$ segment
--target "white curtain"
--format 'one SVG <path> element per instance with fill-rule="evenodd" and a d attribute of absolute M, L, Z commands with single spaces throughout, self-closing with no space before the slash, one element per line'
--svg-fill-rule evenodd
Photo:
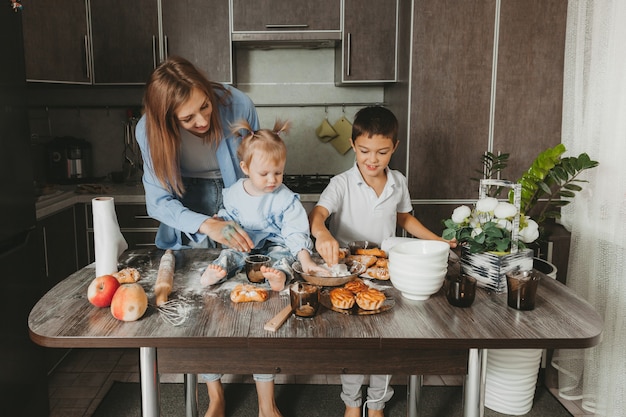
<path fill-rule="evenodd" d="M 567 285 L 589 301 L 601 315 L 605 322 L 602 341 L 597 347 L 583 350 L 562 350 L 555 352 L 553 362 L 559 371 L 559 395 L 569 399 L 582 399 L 582 407 L 598 416 L 614 417 L 624 415 L 626 408 L 626 268 L 624 260 L 626 249 L 626 0 L 570 0 L 568 5 L 563 116 L 563 141 L 570 156 L 585 152 L 600 163 L 599 167 L 585 173 L 585 179 L 589 181 L 571 204 L 563 209 L 563 223 L 573 235 L 568 268 Z"/>

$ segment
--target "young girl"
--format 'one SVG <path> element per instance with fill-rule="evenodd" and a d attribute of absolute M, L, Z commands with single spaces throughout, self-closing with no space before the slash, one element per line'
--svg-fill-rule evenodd
<path fill-rule="evenodd" d="M 232 126 L 233 132 L 245 132 L 238 150 L 240 166 L 246 177 L 223 191 L 223 208 L 218 213 L 219 218 L 232 222 L 245 231 L 253 242 L 253 250 L 248 253 L 229 248 L 222 250 L 218 258 L 209 265 L 201 277 L 202 285 L 212 285 L 232 276 L 244 266 L 246 257 L 252 253 L 268 255 L 271 259 L 272 265 L 268 267 L 262 267 L 261 271 L 273 290 L 280 291 L 294 274 L 290 266 L 296 259 L 300 261 L 304 270 L 325 272 L 311 258 L 312 243 L 309 232 L 309 225 L 306 212 L 297 195 L 282 184 L 287 152 L 285 144 L 279 135 L 288 130 L 288 123 L 276 122 L 273 131 L 265 128 L 254 132 L 247 121 L 240 121 Z"/>

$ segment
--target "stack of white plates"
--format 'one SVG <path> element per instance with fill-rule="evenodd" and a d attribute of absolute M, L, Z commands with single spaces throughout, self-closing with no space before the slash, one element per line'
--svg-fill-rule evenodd
<path fill-rule="evenodd" d="M 485 387 L 485 407 L 500 413 L 511 415 L 525 415 L 532 409 L 542 351 L 541 349 L 500 349 L 496 350 L 490 349 L 487 354 L 486 378 Z"/>
<path fill-rule="evenodd" d="M 415 300 L 425 300 L 438 291 L 443 284 L 447 271 L 450 248 L 446 242 L 430 240 L 416 240 L 396 244 L 388 251 L 390 280 L 393 286 L 397 288 L 405 298 Z"/>

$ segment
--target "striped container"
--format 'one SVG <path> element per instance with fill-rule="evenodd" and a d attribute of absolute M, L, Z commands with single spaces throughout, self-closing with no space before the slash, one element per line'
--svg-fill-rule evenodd
<path fill-rule="evenodd" d="M 490 252 L 484 252 L 472 254 L 466 247 L 462 248 L 461 265 L 463 272 L 477 279 L 477 286 L 500 293 L 507 292 L 506 273 L 518 270 L 533 270 L 533 251 L 529 249 L 519 250 L 517 244 L 519 229 L 520 215 L 521 185 L 509 181 L 490 179 L 480 179 L 479 195 L 481 199 L 487 196 L 488 188 L 492 186 L 511 188 L 514 196 L 513 203 L 517 208 L 517 213 L 514 218 L 512 224 L 511 247 L 510 253 L 499 254 Z"/>
<path fill-rule="evenodd" d="M 533 270 L 533 251 L 529 249 L 518 250 L 517 253 L 501 254 L 486 252 L 471 254 L 468 249 L 464 247 L 461 254 L 461 267 L 463 272 L 477 279 L 477 286 L 494 291 L 497 293 L 503 293 L 507 291 L 506 274 L 517 270 Z"/>

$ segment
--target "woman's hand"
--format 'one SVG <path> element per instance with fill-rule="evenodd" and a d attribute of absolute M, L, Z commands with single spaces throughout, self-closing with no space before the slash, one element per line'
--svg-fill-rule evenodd
<path fill-rule="evenodd" d="M 248 252 L 253 249 L 253 242 L 245 231 L 237 223 L 230 221 L 226 221 L 213 217 L 215 218 L 210 218 L 203 222 L 199 230 L 199 232 L 207 235 L 214 241 L 231 248 L 243 252 Z"/>

